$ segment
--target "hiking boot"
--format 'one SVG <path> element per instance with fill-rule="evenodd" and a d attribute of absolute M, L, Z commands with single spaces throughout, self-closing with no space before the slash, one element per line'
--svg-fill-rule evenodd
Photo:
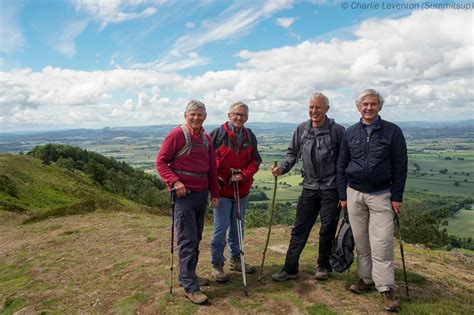
<path fill-rule="evenodd" d="M 322 267 L 318 267 L 315 275 L 315 279 L 321 281 L 327 280 L 329 276 L 329 272 L 327 268 Z"/>
<path fill-rule="evenodd" d="M 208 299 L 208 298 L 205 294 L 200 291 L 195 291 L 197 292 L 189 293 L 185 293 L 185 295 L 192 303 L 197 304 L 201 304 L 205 303 Z"/>
<path fill-rule="evenodd" d="M 375 284 L 373 283 L 366 284 L 362 279 L 358 279 L 360 280 L 356 283 L 350 286 L 350 290 L 354 293 L 358 294 L 362 294 L 367 292 L 370 290 L 375 288 Z"/>
<path fill-rule="evenodd" d="M 283 270 L 280 271 L 272 275 L 272 279 L 275 281 L 281 282 L 297 278 L 298 274 L 290 274 Z"/>
<path fill-rule="evenodd" d="M 221 263 L 219 264 L 212 265 L 212 275 L 215 281 L 220 282 L 225 282 L 229 280 L 228 276 L 225 273 L 223 269 L 223 264 Z"/>
<path fill-rule="evenodd" d="M 235 271 L 241 272 L 242 270 L 241 262 L 240 257 L 236 259 L 233 258 L 230 260 L 229 269 Z M 245 272 L 249 274 L 253 273 L 257 270 L 256 269 L 255 267 L 248 264 L 245 264 Z"/>
<path fill-rule="evenodd" d="M 201 286 L 208 286 L 210 282 L 210 280 L 209 279 L 197 276 L 198 281 L 198 285 Z M 183 286 L 181 280 L 178 280 L 179 285 L 182 286 Z"/>
<path fill-rule="evenodd" d="M 382 292 L 381 293 L 383 300 L 385 310 L 391 312 L 398 312 L 400 309 L 400 305 L 399 301 L 395 299 L 394 295 L 392 290 L 389 289 L 389 290 Z"/>

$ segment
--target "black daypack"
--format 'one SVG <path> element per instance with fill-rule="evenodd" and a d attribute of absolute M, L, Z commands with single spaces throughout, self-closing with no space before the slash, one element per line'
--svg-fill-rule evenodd
<path fill-rule="evenodd" d="M 332 252 L 330 256 L 329 260 L 332 270 L 341 273 L 349 268 L 353 262 L 354 257 L 354 253 L 353 253 L 355 245 L 352 230 L 350 225 L 348 216 L 347 209 L 343 209 L 345 210 L 343 219 L 341 225 L 334 241 L 333 240 Z"/>

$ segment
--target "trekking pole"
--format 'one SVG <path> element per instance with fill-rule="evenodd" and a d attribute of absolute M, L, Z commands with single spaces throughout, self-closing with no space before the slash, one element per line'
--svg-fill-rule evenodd
<path fill-rule="evenodd" d="M 270 215 L 269 224 L 266 242 L 263 253 L 262 259 L 260 272 L 259 276 L 258 281 L 261 281 L 264 265 L 266 253 L 268 247 L 271 231 L 273 217 L 275 205 L 276 192 L 277 188 L 277 176 L 274 176 L 274 189 L 273 194 L 271 211 Z M 278 166 L 277 165 L 277 161 L 274 161 L 274 167 Z"/>
<path fill-rule="evenodd" d="M 242 222 L 241 215 L 240 206 L 239 185 L 237 181 L 233 181 L 234 198 L 236 203 L 236 208 L 237 228 L 239 245 L 241 265 L 241 270 L 243 282 L 244 292 L 245 296 L 248 296 L 247 284 L 246 279 L 246 271 L 244 255 L 244 250 Z M 238 174 L 238 170 L 232 169 L 232 175 Z"/>
<path fill-rule="evenodd" d="M 399 237 L 400 249 L 402 261 L 404 277 L 405 282 L 406 286 L 406 293 L 408 298 L 410 298 L 409 294 L 409 290 L 407 278 L 405 263 L 402 237 L 401 232 L 400 224 L 398 215 L 395 215 L 394 222 L 395 220 L 395 225 L 397 226 Z"/>
<path fill-rule="evenodd" d="M 175 221 L 174 219 L 175 205 L 175 201 L 176 193 L 174 188 L 172 188 L 170 192 L 170 197 L 172 213 L 171 214 L 172 218 L 171 229 L 171 233 L 170 254 L 170 292 L 169 290 L 171 296 L 172 294 L 173 272 L 174 258 L 174 225 Z"/>

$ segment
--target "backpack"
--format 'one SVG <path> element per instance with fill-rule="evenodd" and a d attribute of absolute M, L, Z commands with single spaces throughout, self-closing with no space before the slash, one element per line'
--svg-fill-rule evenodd
<path fill-rule="evenodd" d="M 346 208 L 344 215 L 341 225 L 334 241 L 333 240 L 332 252 L 330 256 L 329 260 L 332 270 L 341 273 L 350 268 L 351 264 L 353 263 L 354 255 L 353 251 L 355 246 L 352 230 L 349 221 L 348 214 Z"/>
<path fill-rule="evenodd" d="M 216 138 L 214 136 L 213 143 L 214 150 L 217 150 L 220 146 L 222 144 L 223 140 L 226 135 L 226 132 L 223 126 L 222 124 L 219 128 L 219 131 Z M 255 136 L 252 130 L 251 129 L 246 127 L 245 129 L 247 130 L 248 134 L 248 138 L 250 142 L 250 146 L 253 146 Z"/>
<path fill-rule="evenodd" d="M 173 161 L 185 153 L 190 154 L 193 147 L 204 147 L 204 145 L 207 149 L 209 147 L 209 143 L 207 137 L 204 133 L 201 134 L 202 138 L 203 144 L 196 144 L 191 141 L 191 135 L 187 126 L 185 125 L 179 125 L 183 132 L 185 137 L 185 144 L 176 154 L 173 159 Z"/>

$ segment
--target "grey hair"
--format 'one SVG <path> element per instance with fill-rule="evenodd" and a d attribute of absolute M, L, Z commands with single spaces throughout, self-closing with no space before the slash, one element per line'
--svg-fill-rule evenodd
<path fill-rule="evenodd" d="M 230 105 L 229 109 L 229 113 L 233 111 L 232 110 L 236 107 L 240 107 L 244 108 L 248 113 L 249 111 L 249 107 L 244 103 L 240 101 L 239 101 L 237 102 L 236 102 Z"/>
<path fill-rule="evenodd" d="M 190 100 L 187 105 L 185 111 L 185 113 L 190 113 L 188 112 L 196 110 L 201 109 L 206 113 L 206 108 L 204 104 L 204 103 L 201 102 L 196 100 Z"/>
<path fill-rule="evenodd" d="M 365 89 L 359 96 L 356 101 L 356 106 L 359 107 L 359 106 L 365 98 L 365 97 L 369 96 L 373 96 L 378 98 L 378 103 L 381 109 L 384 103 L 384 99 L 377 90 L 373 89 Z"/>
<path fill-rule="evenodd" d="M 311 99 L 315 99 L 319 97 L 322 98 L 327 108 L 328 106 L 329 108 L 329 101 L 328 97 L 324 95 L 324 94 L 320 92 L 318 92 L 314 93 L 311 97 Z"/>

